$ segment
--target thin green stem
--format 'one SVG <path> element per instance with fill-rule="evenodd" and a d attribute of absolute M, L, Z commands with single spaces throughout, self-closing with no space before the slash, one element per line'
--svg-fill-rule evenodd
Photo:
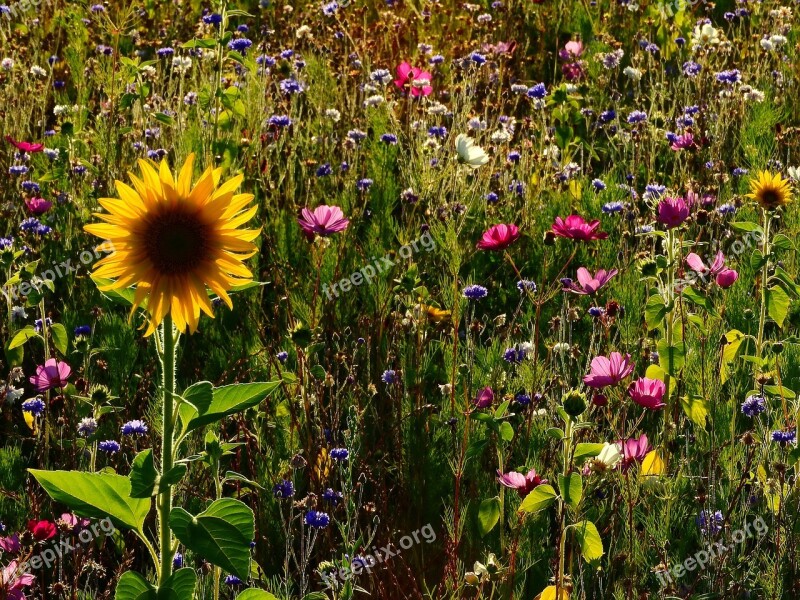
<path fill-rule="evenodd" d="M 767 282 L 769 275 L 769 262 L 768 258 L 770 251 L 770 241 L 769 241 L 771 221 L 769 211 L 763 210 L 763 229 L 764 231 L 762 243 L 762 258 L 763 262 L 761 274 L 761 299 L 760 312 L 756 350 L 756 357 L 761 358 L 762 356 L 767 308 Z"/>
<path fill-rule="evenodd" d="M 162 357 L 163 383 L 163 407 L 162 418 L 163 422 L 161 471 L 162 475 L 166 473 L 172 469 L 174 460 L 174 423 L 173 408 L 175 388 L 176 338 L 171 316 L 169 314 L 163 321 L 163 352 Z M 158 502 L 158 510 L 160 533 L 160 542 L 161 562 L 159 582 L 162 582 L 171 575 L 173 559 L 172 552 L 172 535 L 169 524 L 169 516 L 172 506 L 172 486 L 159 495 Z"/>

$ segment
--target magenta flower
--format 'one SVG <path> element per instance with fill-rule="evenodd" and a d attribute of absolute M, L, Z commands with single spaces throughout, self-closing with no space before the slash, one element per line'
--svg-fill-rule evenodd
<path fill-rule="evenodd" d="M 630 384 L 628 389 L 628 393 L 634 401 L 634 402 L 643 407 L 650 410 L 655 410 L 661 408 L 666 405 L 661 401 L 666 391 L 666 387 L 663 381 L 657 379 L 641 378 Z"/>
<path fill-rule="evenodd" d="M 502 250 L 508 247 L 516 241 L 519 237 L 519 231 L 517 226 L 513 224 L 498 224 L 490 227 L 483 235 L 481 239 L 476 245 L 478 249 L 494 251 Z"/>
<path fill-rule="evenodd" d="M 28 587 L 32 585 L 35 579 L 31 574 L 18 574 L 18 565 L 17 561 L 11 561 L 0 573 L 0 590 L 6 591 L 3 597 L 9 600 L 27 600 L 22 587 Z"/>
<path fill-rule="evenodd" d="M 588 386 L 594 388 L 603 388 L 611 385 L 615 385 L 630 375 L 634 369 L 634 364 L 629 353 L 624 356 L 618 352 L 612 352 L 609 358 L 602 356 L 598 356 L 593 359 L 591 363 L 591 373 L 584 377 L 584 383 Z"/>
<path fill-rule="evenodd" d="M 688 132 L 677 136 L 674 140 L 671 145 L 671 150 L 678 151 L 686 149 L 693 149 L 696 145 L 692 133 Z"/>
<path fill-rule="evenodd" d="M 0 549 L 7 553 L 14 554 L 20 551 L 21 547 L 20 539 L 19 534 L 15 533 L 7 537 L 0 538 Z"/>
<path fill-rule="evenodd" d="M 714 261 L 710 267 L 706 266 L 702 259 L 696 253 L 690 253 L 686 258 L 686 262 L 691 269 L 701 275 L 709 274 L 715 277 L 716 283 L 722 288 L 727 288 L 733 285 L 738 279 L 738 272 L 732 269 L 729 269 L 724 266 L 725 258 L 723 253 L 719 251 L 716 256 Z"/>
<path fill-rule="evenodd" d="M 535 469 L 531 469 L 525 476 L 521 473 L 512 471 L 504 474 L 499 470 L 497 470 L 497 481 L 504 486 L 516 490 L 520 497 L 524 497 L 538 486 L 547 483 L 547 479 L 543 479 L 536 473 Z"/>
<path fill-rule="evenodd" d="M 630 438 L 624 442 L 621 440 L 616 443 L 623 456 L 623 460 L 619 463 L 622 471 L 626 471 L 634 464 L 642 461 L 651 449 L 646 435 L 642 434 L 638 439 Z"/>
<path fill-rule="evenodd" d="M 6 136 L 5 138 L 7 142 L 11 144 L 21 151 L 29 153 L 35 153 L 40 152 L 44 150 L 44 144 L 20 141 L 15 140 L 12 136 Z"/>
<path fill-rule="evenodd" d="M 596 275 L 592 276 L 590 272 L 584 267 L 580 267 L 577 272 L 577 282 L 571 281 L 563 289 L 563 291 L 569 291 L 581 295 L 593 295 L 602 288 L 619 272 L 616 268 L 608 271 L 602 269 L 597 271 Z"/>
<path fill-rule="evenodd" d="M 557 217 L 552 227 L 553 232 L 556 236 L 574 240 L 589 241 L 608 238 L 608 233 L 598 231 L 601 222 L 597 219 L 587 223 L 580 215 L 573 214 L 564 219 Z"/>
<path fill-rule="evenodd" d="M 578 80 L 582 78 L 584 74 L 582 65 L 580 61 L 562 65 L 562 73 L 568 81 L 574 81 Z"/>
<path fill-rule="evenodd" d="M 669 229 L 677 227 L 683 223 L 689 217 L 689 208 L 685 200 L 679 197 L 675 198 L 667 197 L 658 204 L 658 221 L 665 225 Z"/>
<path fill-rule="evenodd" d="M 338 206 L 330 206 L 320 205 L 313 212 L 306 208 L 302 209 L 301 216 L 298 220 L 299 224 L 308 238 L 312 239 L 315 234 L 326 236 L 342 231 L 348 227 L 349 221 Z"/>
<path fill-rule="evenodd" d="M 33 214 L 38 216 L 43 214 L 47 212 L 52 206 L 51 202 L 39 197 L 35 197 L 33 198 L 26 198 L 25 203 L 29 211 Z"/>
<path fill-rule="evenodd" d="M 411 89 L 411 93 L 412 97 L 427 96 L 432 93 L 433 89 L 430 83 L 432 76 L 429 72 L 413 67 L 407 62 L 402 62 L 396 69 L 398 78 L 394 82 L 397 87 L 403 89 L 410 83 Z"/>
<path fill-rule="evenodd" d="M 473 401 L 475 408 L 480 409 L 486 408 L 492 405 L 494 398 L 494 393 L 491 387 L 487 386 L 481 390 Z"/>
<path fill-rule="evenodd" d="M 44 365 L 37 366 L 36 374 L 30 377 L 29 381 L 34 385 L 37 392 L 43 392 L 55 388 L 62 388 L 66 386 L 71 373 L 71 367 L 65 362 L 52 358 L 46 361 Z"/>

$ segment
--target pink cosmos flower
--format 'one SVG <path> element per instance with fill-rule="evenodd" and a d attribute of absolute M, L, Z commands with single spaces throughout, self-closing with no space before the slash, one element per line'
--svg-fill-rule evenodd
<path fill-rule="evenodd" d="M 427 96 L 432 93 L 433 89 L 429 82 L 432 80 L 432 75 L 428 72 L 412 66 L 407 62 L 402 62 L 396 69 L 398 78 L 394 82 L 397 87 L 403 89 L 410 83 L 411 89 L 411 93 L 412 97 Z"/>
<path fill-rule="evenodd" d="M 593 295 L 602 288 L 619 272 L 616 268 L 609 271 L 601 269 L 594 276 L 584 267 L 580 267 L 577 272 L 577 283 L 571 280 L 562 290 L 569 291 L 581 295 Z"/>
<path fill-rule="evenodd" d="M 477 249 L 496 251 L 503 250 L 508 247 L 519 238 L 519 231 L 517 226 L 513 224 L 500 224 L 492 226 L 483 234 L 481 239 L 476 245 Z"/>
<path fill-rule="evenodd" d="M 628 393 L 637 404 L 647 409 L 654 410 L 661 408 L 666 405 L 661 401 L 666 391 L 666 387 L 663 381 L 657 379 L 641 378 L 630 384 L 628 389 Z"/>
<path fill-rule="evenodd" d="M 15 533 L 7 537 L 0 538 L 0 548 L 5 552 L 13 554 L 19 552 L 21 548 L 19 534 Z"/>
<path fill-rule="evenodd" d="M 686 132 L 683 134 L 677 136 L 671 145 L 671 149 L 675 151 L 694 148 L 696 144 L 694 140 L 692 132 Z"/>
<path fill-rule="evenodd" d="M 38 216 L 43 214 L 47 212 L 52 206 L 51 202 L 39 197 L 35 197 L 33 198 L 26 198 L 25 203 L 29 211 L 33 214 Z"/>
<path fill-rule="evenodd" d="M 600 223 L 599 219 L 587 223 L 580 215 L 573 214 L 564 219 L 557 216 L 551 230 L 556 236 L 567 238 L 574 240 L 589 241 L 608 238 L 608 233 L 599 231 Z"/>
<path fill-rule="evenodd" d="M 623 455 L 623 459 L 619 464 L 622 471 L 626 471 L 634 464 L 642 461 L 651 449 L 646 435 L 642 434 L 638 439 L 630 438 L 625 441 L 619 440 L 616 444 L 618 448 Z"/>
<path fill-rule="evenodd" d="M 499 470 L 497 470 L 497 481 L 504 486 L 516 490 L 519 496 L 523 498 L 535 488 L 540 485 L 547 483 L 547 479 L 543 479 L 536 473 L 535 469 L 531 469 L 525 476 L 521 473 L 512 471 L 504 474 Z"/>
<path fill-rule="evenodd" d="M 593 359 L 591 363 L 591 373 L 584 377 L 584 383 L 588 386 L 594 388 L 603 388 L 611 385 L 615 385 L 630 375 L 634 369 L 634 364 L 629 353 L 624 356 L 618 352 L 612 352 L 609 358 L 602 356 L 598 356 Z"/>
<path fill-rule="evenodd" d="M 691 269 L 701 275 L 709 274 L 715 277 L 716 283 L 722 288 L 727 288 L 733 285 L 738 279 L 738 272 L 732 269 L 729 269 L 724 266 L 725 258 L 723 253 L 719 251 L 716 256 L 714 261 L 710 267 L 706 266 L 702 259 L 696 253 L 690 253 L 686 258 L 686 262 Z"/>
<path fill-rule="evenodd" d="M 689 217 L 689 208 L 685 200 L 679 197 L 675 198 L 667 197 L 658 204 L 658 221 L 665 225 L 669 229 L 677 227 L 683 223 Z"/>
<path fill-rule="evenodd" d="M 13 145 L 19 150 L 29 153 L 35 153 L 43 151 L 44 147 L 44 144 L 34 143 L 21 141 L 17 141 L 11 136 L 6 136 L 5 139 L 7 142 Z"/>
<path fill-rule="evenodd" d="M 46 361 L 44 365 L 37 366 L 36 374 L 30 377 L 29 380 L 35 387 L 37 392 L 43 392 L 55 388 L 62 388 L 67 385 L 71 372 L 71 367 L 65 362 L 52 358 Z"/>
<path fill-rule="evenodd" d="M 34 582 L 35 578 L 29 574 L 18 574 L 18 561 L 11 561 L 0 573 L 0 589 L 5 590 L 7 600 L 27 600 L 23 589 L 25 587 L 30 587 Z"/>
<path fill-rule="evenodd" d="M 566 43 L 563 49 L 559 53 L 559 57 L 563 60 L 567 61 L 572 60 L 579 58 L 582 54 L 584 49 L 581 41 L 571 41 Z"/>
<path fill-rule="evenodd" d="M 322 205 L 315 208 L 313 212 L 307 208 L 303 208 L 298 222 L 305 234 L 309 239 L 313 239 L 315 234 L 326 236 L 342 231 L 348 227 L 349 221 L 338 206 L 328 206 Z"/>
<path fill-rule="evenodd" d="M 473 401 L 475 408 L 480 409 L 486 408 L 492 405 L 494 398 L 494 393 L 491 387 L 487 386 L 481 390 Z"/>

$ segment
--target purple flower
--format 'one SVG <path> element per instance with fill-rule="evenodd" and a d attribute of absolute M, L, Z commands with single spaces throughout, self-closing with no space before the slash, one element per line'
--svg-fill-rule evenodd
<path fill-rule="evenodd" d="M 107 453 L 112 454 L 119 452 L 121 447 L 117 441 L 111 440 L 101 441 L 98 445 L 99 450 Z"/>
<path fill-rule="evenodd" d="M 134 436 L 132 435 L 141 436 L 145 435 L 148 431 L 148 427 L 144 421 L 140 420 L 133 420 L 124 424 L 121 428 L 121 432 L 123 435 Z"/>
<path fill-rule="evenodd" d="M 306 513 L 304 520 L 305 524 L 316 529 L 322 529 L 328 526 L 330 522 L 330 518 L 327 513 L 313 510 L 311 510 Z"/>
<path fill-rule="evenodd" d="M 658 204 L 658 221 L 665 225 L 669 229 L 677 227 L 683 223 L 689 217 L 689 208 L 684 199 L 679 197 L 675 198 L 667 197 Z"/>
<path fill-rule="evenodd" d="M 473 401 L 475 408 L 480 409 L 486 408 L 492 405 L 494 398 L 494 393 L 491 387 L 487 386 L 481 390 Z"/>
<path fill-rule="evenodd" d="M 301 211 L 301 217 L 298 222 L 306 235 L 310 239 L 314 238 L 314 234 L 325 236 L 342 231 L 348 227 L 349 221 L 338 206 L 326 206 L 322 205 L 317 207 L 313 212 L 306 208 Z"/>

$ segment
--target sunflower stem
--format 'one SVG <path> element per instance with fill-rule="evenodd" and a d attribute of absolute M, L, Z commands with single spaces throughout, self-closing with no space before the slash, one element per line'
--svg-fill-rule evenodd
<path fill-rule="evenodd" d="M 763 263 L 761 273 L 761 299 L 759 323 L 756 350 L 756 356 L 760 359 L 762 355 L 767 306 L 767 282 L 769 275 L 769 266 L 770 240 L 769 242 L 771 220 L 769 212 L 763 209 L 763 233 L 762 256 Z"/>
<path fill-rule="evenodd" d="M 162 425 L 162 449 L 161 472 L 162 476 L 172 469 L 174 456 L 174 424 L 173 407 L 175 387 L 176 338 L 171 315 L 166 315 L 163 324 L 163 342 L 162 367 L 163 380 L 162 389 L 163 400 Z M 173 559 L 172 552 L 172 535 L 169 523 L 169 516 L 172 506 L 172 487 L 170 486 L 158 497 L 158 510 L 160 533 L 160 555 L 161 561 L 159 582 L 162 583 L 171 575 Z"/>

